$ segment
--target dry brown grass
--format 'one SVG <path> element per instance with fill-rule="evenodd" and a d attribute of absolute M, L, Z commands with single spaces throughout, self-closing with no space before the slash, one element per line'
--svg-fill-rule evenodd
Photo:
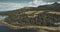
<path fill-rule="evenodd" d="M 60 15 L 60 12 L 48 12 L 46 13 L 55 14 Z"/>
<path fill-rule="evenodd" d="M 27 11 L 23 13 L 27 14 L 38 14 L 43 12 L 45 11 Z"/>
<path fill-rule="evenodd" d="M 38 14 L 45 12 L 43 11 L 27 11 L 23 13 L 29 15 L 34 14 L 32 16 L 28 16 L 29 18 L 33 18 L 38 16 Z"/>
<path fill-rule="evenodd" d="M 27 11 L 23 13 L 27 14 L 31 14 L 37 11 Z"/>
<path fill-rule="evenodd" d="M 33 26 L 35 25 L 31 26 L 22 26 L 24 27 L 19 26 L 15 26 L 7 23 L 8 22 L 1 21 L 2 24 L 10 28 L 11 29 L 16 29 L 14 30 L 19 29 L 38 29 L 36 28 L 41 29 L 51 30 L 55 30 L 53 31 L 58 30 L 60 31 L 60 27 L 53 27 L 41 26 Z"/>
<path fill-rule="evenodd" d="M 39 14 L 45 12 L 43 11 L 35 11 L 37 12 L 33 14 Z"/>

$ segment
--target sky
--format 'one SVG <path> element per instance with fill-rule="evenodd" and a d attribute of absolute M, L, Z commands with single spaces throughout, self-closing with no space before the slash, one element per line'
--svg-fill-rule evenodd
<path fill-rule="evenodd" d="M 60 0 L 0 0 L 0 11 L 8 11 L 18 9 L 25 7 L 36 7 L 40 5 L 52 4 L 54 2 L 59 2 Z"/>

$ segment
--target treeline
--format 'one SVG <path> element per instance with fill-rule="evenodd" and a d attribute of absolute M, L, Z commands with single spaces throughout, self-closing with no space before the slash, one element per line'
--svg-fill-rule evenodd
<path fill-rule="evenodd" d="M 59 25 L 55 25 L 54 23 L 57 23 L 60 22 L 60 15 L 56 15 L 56 14 L 47 14 L 47 13 L 41 13 L 41 14 L 38 14 L 38 16 L 33 18 L 29 18 L 27 14 L 18 15 L 16 14 L 16 15 L 10 15 L 8 18 L 5 19 L 6 22 L 8 22 L 9 24 L 12 24 L 12 25 L 17 25 L 17 26 L 38 25 L 38 26 L 59 26 Z M 13 24 L 14 22 L 15 24 Z M 17 22 L 17 23 L 16 23 Z M 19 24 L 18 24 L 19 23 Z"/>

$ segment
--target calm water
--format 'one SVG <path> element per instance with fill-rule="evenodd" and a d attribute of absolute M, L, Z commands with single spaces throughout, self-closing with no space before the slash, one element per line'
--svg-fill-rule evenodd
<path fill-rule="evenodd" d="M 10 30 L 6 27 L 4 26 L 0 26 L 0 32 L 38 32 L 35 30 L 31 30 L 33 29 L 28 30 L 24 29 L 20 30 Z"/>
<path fill-rule="evenodd" d="M 6 16 L 0 16 L 0 20 L 4 19 Z"/>
<path fill-rule="evenodd" d="M 0 25 L 0 32 L 10 32 L 10 31 L 7 27 Z"/>

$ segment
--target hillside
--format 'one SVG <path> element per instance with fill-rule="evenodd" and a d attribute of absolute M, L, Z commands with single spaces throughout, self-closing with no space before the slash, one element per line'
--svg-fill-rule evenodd
<path fill-rule="evenodd" d="M 46 5 L 35 7 L 26 7 L 12 11 L 5 12 L 1 12 L 0 15 L 5 16 L 9 16 L 3 20 L 5 21 L 0 22 L 2 23 L 2 24 L 10 28 L 15 29 L 24 29 L 24 28 L 28 29 L 32 28 L 37 28 L 49 30 L 53 30 L 56 31 L 54 30 L 59 30 L 60 32 L 60 30 L 59 25 L 60 27 L 60 4 L 56 3 L 50 5 Z M 58 28 L 59 28 L 59 29 L 56 29 Z M 36 27 L 34 27 L 34 26 L 35 26 Z"/>
<path fill-rule="evenodd" d="M 29 11 L 25 12 L 22 12 L 24 13 L 14 15 L 10 15 L 9 17 L 4 20 L 10 24 L 15 25 L 16 25 L 20 26 L 21 23 L 21 26 L 25 25 L 25 26 L 28 25 L 37 25 L 41 26 L 39 25 L 47 26 L 54 26 L 54 23 L 56 23 L 60 22 L 59 18 L 60 19 L 59 15 L 60 17 L 60 15 L 55 14 L 51 14 L 47 12 L 41 11 Z M 47 25 L 47 24 L 48 24 L 49 25 Z"/>

